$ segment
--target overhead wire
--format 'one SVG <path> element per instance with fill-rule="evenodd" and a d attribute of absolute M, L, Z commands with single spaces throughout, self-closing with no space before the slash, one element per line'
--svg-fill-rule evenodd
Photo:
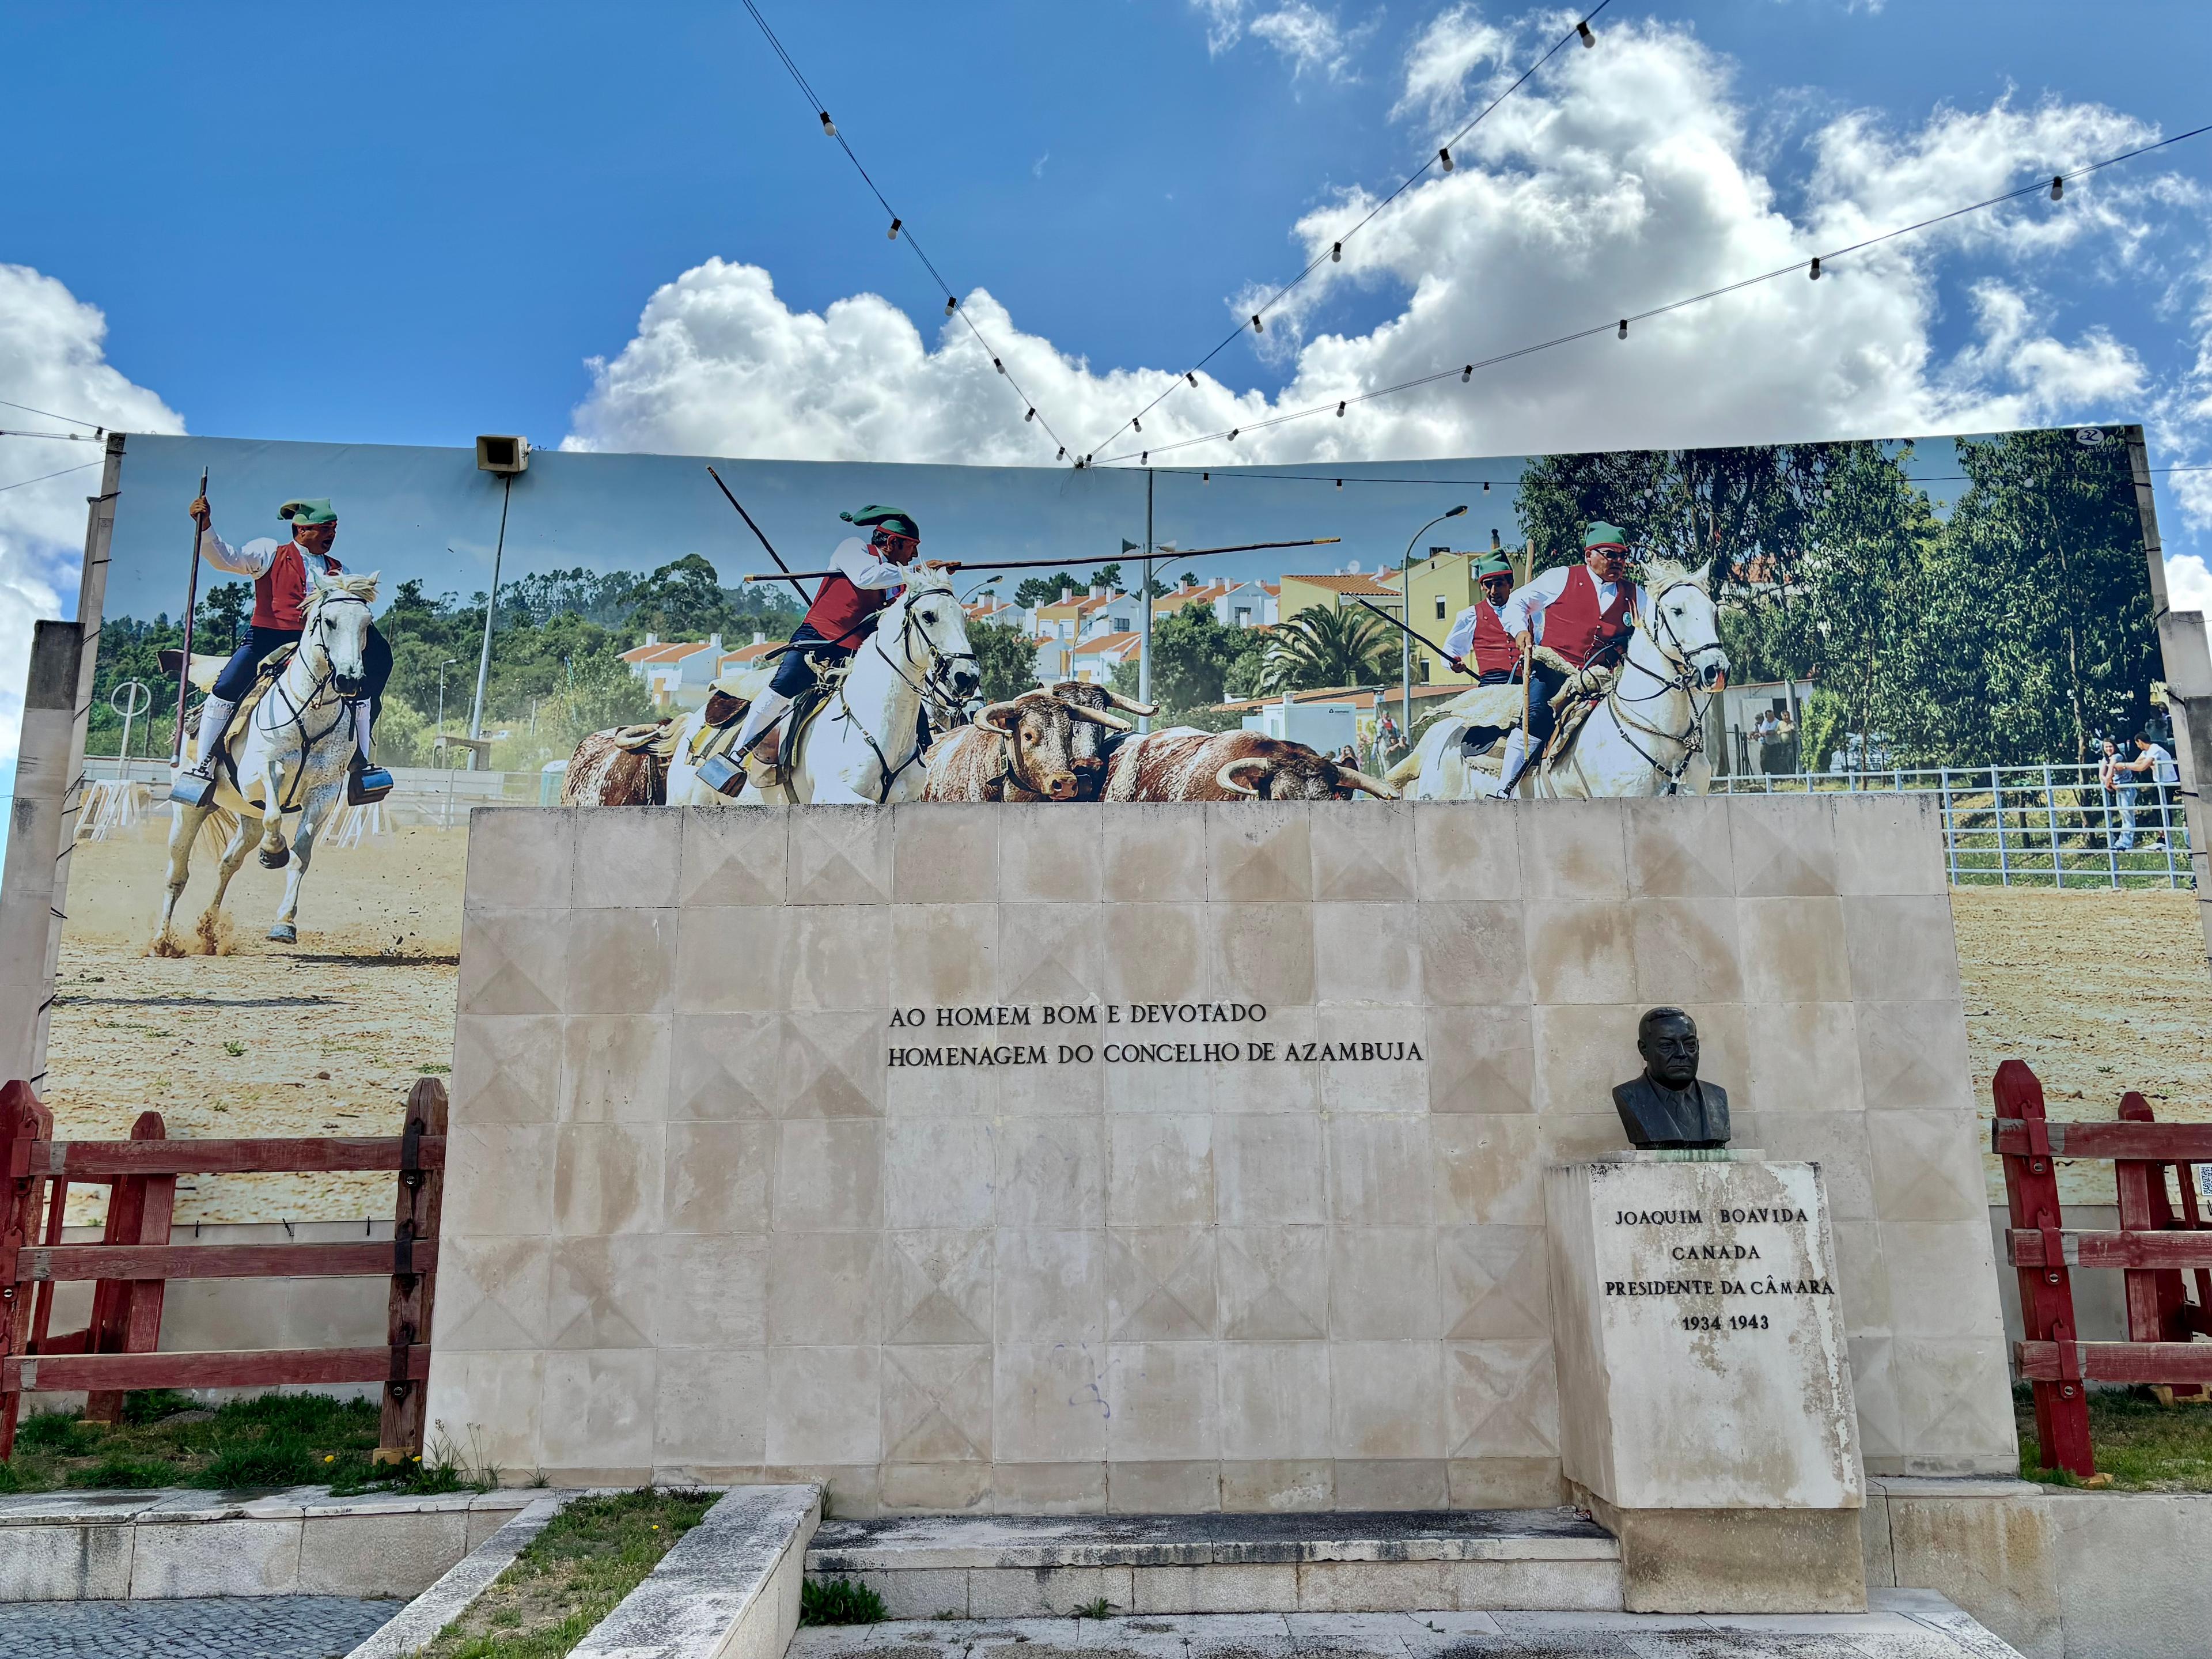
<path fill-rule="evenodd" d="M 903 238 L 945 299 L 947 317 L 957 316 L 1024 407 L 1024 423 L 1036 422 L 1055 445 L 1062 459 L 1068 449 L 1036 404 L 1024 390 L 969 313 L 959 307 L 958 296 L 916 239 L 911 228 L 894 209 L 831 117 L 826 102 L 817 94 L 753 0 L 741 1 L 822 125 L 823 131 L 838 144 L 890 221 L 890 238 Z"/>
<path fill-rule="evenodd" d="M 95 460 L 0 486 L 0 492 L 24 487 L 52 478 L 102 465 L 102 461 Z"/>
<path fill-rule="evenodd" d="M 1454 170 L 1449 150 L 1516 91 L 1570 42 L 1579 39 L 1587 46 L 1595 45 L 1589 25 L 1610 5 L 1612 0 L 1599 0 L 1599 3 L 1431 155 L 1340 237 L 1334 238 L 1328 252 L 1316 254 L 1296 276 L 1279 288 L 1247 319 L 1254 331 L 1260 332 L 1263 317 L 1324 264 L 1340 262 L 1345 245 L 1440 163 L 1445 173 Z M 1247 324 L 1240 322 L 1210 350 L 1187 368 L 1161 392 L 1091 450 L 1091 454 L 1133 428 L 1140 431 L 1140 420 L 1176 391 L 1196 385 L 1194 374 L 1244 333 Z"/>
<path fill-rule="evenodd" d="M 1200 444 L 1234 439 L 1243 432 L 1263 430 L 1376 400 L 1455 377 L 1466 383 L 1475 372 L 1612 331 L 1626 339 L 1629 325 L 1661 317 L 1817 266 L 1831 265 L 1837 258 L 1909 235 L 1968 214 L 1989 210 L 2030 195 L 2056 191 L 2063 181 L 2086 177 L 2125 161 L 2212 131 L 2210 123 L 2064 173 L 2039 177 L 2035 182 L 1778 268 L 1584 328 L 1378 388 L 1195 437 L 1149 447 L 1141 453 L 1170 453 Z M 1133 459 L 1130 451 L 1093 463 L 1112 465 Z"/>
<path fill-rule="evenodd" d="M 96 432 L 104 433 L 106 429 L 100 423 L 33 407 L 0 398 L 0 406 L 15 409 L 46 417 L 62 420 L 70 424 L 93 427 Z"/>
<path fill-rule="evenodd" d="M 0 429 L 0 438 L 43 439 L 62 441 L 100 442 L 104 441 L 104 434 L 64 433 Z"/>

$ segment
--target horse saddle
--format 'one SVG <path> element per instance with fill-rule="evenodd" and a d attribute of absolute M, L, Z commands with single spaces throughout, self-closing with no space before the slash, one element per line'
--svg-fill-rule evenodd
<path fill-rule="evenodd" d="M 1579 732 L 1618 678 L 1618 669 L 1605 667 L 1587 667 L 1575 671 L 1551 702 L 1558 715 L 1554 730 L 1544 752 L 1545 759 L 1555 761 L 1564 757 L 1571 748 Z"/>
<path fill-rule="evenodd" d="M 238 703 L 220 738 L 225 759 L 235 781 L 235 757 L 244 739 L 252 714 L 281 676 L 296 647 L 292 641 L 277 646 L 257 665 L 255 681 Z M 194 738 L 197 755 L 203 703 L 193 706 L 185 717 L 186 732 Z M 195 656 L 193 684 L 201 684 L 200 659 Z M 210 673 L 201 688 L 204 693 L 213 684 L 214 674 Z M 218 672 L 222 665 L 220 659 L 214 665 Z"/>

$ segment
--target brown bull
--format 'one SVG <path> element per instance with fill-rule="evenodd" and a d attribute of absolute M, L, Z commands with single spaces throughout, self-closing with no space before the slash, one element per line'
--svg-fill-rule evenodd
<path fill-rule="evenodd" d="M 1078 799 L 1098 799 L 1105 780 L 1111 747 L 1116 738 L 1115 731 L 1101 725 L 1079 724 L 1072 733 L 1071 762 L 1078 781 Z M 1117 710 L 1147 718 L 1158 713 L 1157 706 L 1132 700 L 1103 684 L 1067 678 L 1048 688 L 1054 696 L 1074 706 L 1105 714 Z M 1128 730 L 1125 722 L 1119 730 Z"/>
<path fill-rule="evenodd" d="M 973 725 L 958 727 L 933 745 L 926 757 L 927 772 L 923 799 L 960 801 L 1062 801 L 1078 799 L 1080 788 L 1073 756 L 1076 734 L 1129 731 L 1129 721 L 1042 690 L 1033 690 L 984 708 Z"/>
<path fill-rule="evenodd" d="M 1114 753 L 1103 799 L 1111 801 L 1215 801 L 1351 799 L 1357 790 L 1383 799 L 1397 799 L 1398 792 L 1388 784 L 1329 758 L 1304 744 L 1243 730 L 1211 733 L 1188 728 L 1173 728 L 1129 738 Z"/>
<path fill-rule="evenodd" d="M 580 741 L 564 775 L 561 801 L 563 806 L 608 806 L 660 805 L 665 802 L 667 762 L 662 748 L 670 722 L 588 733 Z"/>

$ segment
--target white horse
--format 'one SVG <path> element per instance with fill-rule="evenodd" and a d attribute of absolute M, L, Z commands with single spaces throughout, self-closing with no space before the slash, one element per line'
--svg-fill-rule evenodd
<path fill-rule="evenodd" d="M 731 805 L 783 802 L 820 804 L 888 804 L 920 799 L 927 776 L 919 753 L 918 723 L 925 701 L 941 708 L 967 702 L 981 685 L 981 672 L 965 632 L 965 617 L 945 571 L 914 571 L 901 597 L 879 613 L 873 632 L 854 653 L 842 681 L 795 747 L 786 742 L 782 757 L 789 773 L 786 787 L 762 789 L 749 781 L 734 798 L 709 788 L 699 777 L 693 747 L 704 726 L 703 709 L 685 716 L 669 768 L 665 798 L 670 805 Z"/>
<path fill-rule="evenodd" d="M 356 741 L 356 720 L 366 713 L 364 653 L 379 573 L 313 577 L 300 641 L 277 680 L 252 712 L 231 769 L 217 768 L 217 789 L 207 807 L 173 803 L 167 892 L 155 948 L 161 955 L 183 955 L 172 933 L 175 909 L 189 878 L 191 854 L 204 821 L 219 808 L 239 820 L 222 853 L 215 892 L 197 925 L 198 938 L 210 951 L 218 948 L 221 911 L 228 884 L 258 837 L 260 863 L 270 870 L 289 866 L 282 906 L 267 938 L 295 944 L 299 894 L 319 832 L 340 800 Z M 289 849 L 283 829 L 283 813 L 299 809 L 300 821 Z M 192 741 L 192 755 L 221 735 L 203 729 Z"/>

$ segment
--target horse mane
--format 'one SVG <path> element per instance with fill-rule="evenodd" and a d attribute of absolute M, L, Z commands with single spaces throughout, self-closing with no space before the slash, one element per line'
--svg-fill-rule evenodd
<path fill-rule="evenodd" d="M 340 593 L 367 603 L 373 603 L 377 596 L 380 572 L 344 573 L 335 575 L 315 575 L 312 584 L 311 605 L 319 602 L 322 595 Z"/>
<path fill-rule="evenodd" d="M 1662 556 L 1653 555 L 1645 561 L 1644 586 L 1654 592 L 1668 586 L 1685 583 L 1697 586 L 1702 591 L 1708 591 L 1708 567 L 1704 570 L 1694 570 L 1686 565 Z"/>

